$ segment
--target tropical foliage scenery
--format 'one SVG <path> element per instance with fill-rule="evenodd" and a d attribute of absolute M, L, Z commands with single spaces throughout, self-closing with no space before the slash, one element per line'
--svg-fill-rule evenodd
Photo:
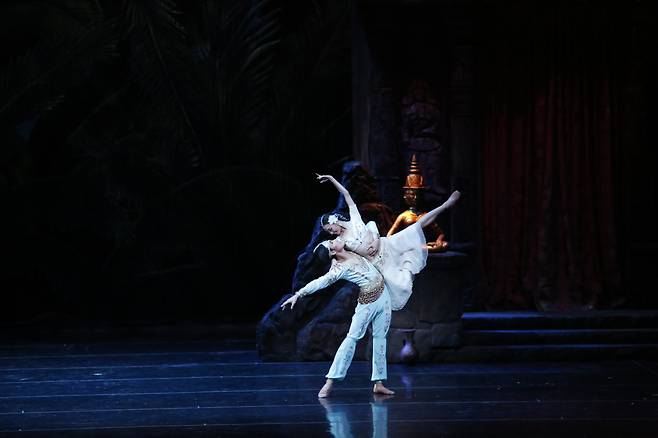
<path fill-rule="evenodd" d="M 316 196 L 314 172 L 338 172 L 351 151 L 350 3 L 325 0 L 185 0 L 12 0 L 1 4 L 2 60 L 0 64 L 0 190 L 2 201 L 2 246 L 8 258 L 0 273 L 5 280 L 2 318 L 9 323 L 87 321 L 167 321 L 173 319 L 254 319 L 288 290 L 297 252 L 306 244 L 316 217 L 336 203 L 336 193 L 327 190 Z M 261 303 L 256 296 L 273 297 Z"/>

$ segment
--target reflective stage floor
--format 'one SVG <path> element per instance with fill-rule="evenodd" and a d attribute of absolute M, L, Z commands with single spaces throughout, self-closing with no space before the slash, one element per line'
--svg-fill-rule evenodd
<path fill-rule="evenodd" d="M 316 396 L 330 363 L 261 363 L 251 341 L 162 342 L 113 342 L 78 344 L 0 344 L 0 436 L 94 436 L 111 437 L 176 436 L 407 437 L 508 436 L 547 437 L 658 437 L 658 362 L 637 360 L 608 362 L 424 364 L 413 366 L 389 365 L 389 386 L 397 395 L 386 398 L 374 398 L 371 392 L 370 363 L 354 362 L 346 380 L 337 385 L 331 398 L 321 402 Z"/>

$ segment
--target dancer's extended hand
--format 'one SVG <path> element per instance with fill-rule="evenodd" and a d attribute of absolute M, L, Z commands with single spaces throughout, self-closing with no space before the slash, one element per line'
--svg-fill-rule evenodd
<path fill-rule="evenodd" d="M 329 175 L 321 175 L 316 173 L 317 179 L 322 183 L 329 181 L 335 184 L 337 182 L 333 176 Z"/>
<path fill-rule="evenodd" d="M 294 306 L 297 301 L 300 295 L 294 294 L 280 305 L 281 309 L 284 310 L 286 305 L 290 304 L 290 309 L 294 308 Z"/>

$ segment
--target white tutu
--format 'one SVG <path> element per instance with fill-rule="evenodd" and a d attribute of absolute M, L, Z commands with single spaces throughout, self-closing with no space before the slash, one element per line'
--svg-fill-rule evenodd
<path fill-rule="evenodd" d="M 426 241 L 421 225 L 417 222 L 390 237 L 381 237 L 379 253 L 373 259 L 374 264 L 380 271 L 389 290 L 392 310 L 400 310 L 407 302 L 412 292 L 413 274 L 417 274 L 425 267 L 428 254 Z"/>

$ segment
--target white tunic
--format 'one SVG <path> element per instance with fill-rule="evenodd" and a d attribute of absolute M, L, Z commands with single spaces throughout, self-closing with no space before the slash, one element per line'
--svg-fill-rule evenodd
<path fill-rule="evenodd" d="M 383 282 L 383 276 L 370 262 L 363 257 L 357 254 L 353 254 L 349 260 L 338 262 L 334 259 L 330 269 L 326 274 L 312 281 L 307 284 L 296 293 L 301 296 L 308 295 L 326 287 L 341 279 L 347 280 L 356 284 L 362 291 L 367 290 Z"/>

